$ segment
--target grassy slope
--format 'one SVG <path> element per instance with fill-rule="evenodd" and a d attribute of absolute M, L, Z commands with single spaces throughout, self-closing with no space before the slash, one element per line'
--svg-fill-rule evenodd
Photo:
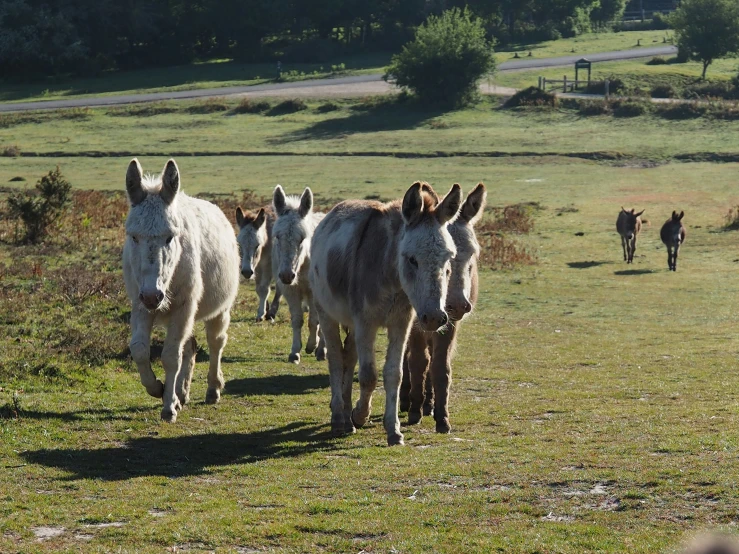
<path fill-rule="evenodd" d="M 83 78 L 42 81 L 30 83 L 0 83 L 0 101 L 50 100 L 95 95 L 134 94 L 258 84 L 272 80 L 276 77 L 276 64 L 242 64 L 224 60 L 166 68 L 156 68 L 107 74 L 99 78 Z M 589 34 L 570 39 L 514 46 L 509 50 L 531 51 L 536 58 L 544 58 L 569 55 L 574 51 L 584 53 L 626 49 L 635 47 L 639 38 L 646 47 L 661 42 L 666 33 L 662 31 L 635 32 Z M 346 67 L 344 74 L 382 73 L 389 60 L 389 54 L 374 54 L 370 55 L 353 56 L 322 64 L 283 64 L 283 73 L 298 72 L 289 79 L 315 78 L 331 76 L 331 65 L 344 63 Z M 501 52 L 497 56 L 499 63 L 512 57 L 511 52 Z"/>
<path fill-rule="evenodd" d="M 219 407 L 204 406 L 205 362 L 197 366 L 193 400 L 174 427 L 158 423 L 158 402 L 147 397 L 127 360 L 88 370 L 71 360 L 60 376 L 26 378 L 1 384 L 0 407 L 20 388 L 21 418 L 0 420 L 0 456 L 5 477 L 0 482 L 0 551 L 46 552 L 79 551 L 161 552 L 168 548 L 223 552 L 430 551 L 497 551 L 510 553 L 667 552 L 690 530 L 733 525 L 737 521 L 736 356 L 739 346 L 732 300 L 737 292 L 735 234 L 718 232 L 725 210 L 739 202 L 733 164 L 612 165 L 558 158 L 492 159 L 299 158 L 274 156 L 263 158 L 179 158 L 185 190 L 192 193 L 252 188 L 266 195 L 276 181 L 292 189 L 310 184 L 323 200 L 371 194 L 397 197 L 413 179 L 426 178 L 443 187 L 458 179 L 466 190 L 480 178 L 489 185 L 491 206 L 538 200 L 542 205 L 530 243 L 540 258 L 537 266 L 502 272 L 482 271 L 480 305 L 462 331 L 453 384 L 451 436 L 437 436 L 427 418 L 419 428 L 406 429 L 407 448 L 386 449 L 380 420 L 384 393 L 378 389 L 372 426 L 345 440 L 330 440 L 326 367 L 308 355 L 299 368 L 284 364 L 290 337 L 284 305 L 276 326 L 254 324 L 255 295 L 250 285 L 242 286 L 224 362 L 227 390 Z M 62 159 L 64 171 L 76 185 L 120 190 L 126 159 Z M 646 207 L 648 218 L 633 267 L 624 265 L 613 225 L 620 205 Z M 662 220 L 675 208 L 685 208 L 689 234 L 676 274 L 668 273 L 658 232 Z M 399 130 L 362 135 L 370 145 L 393 139 L 408 149 L 423 149 L 427 135 L 442 137 L 456 128 L 409 133 L 398 123 Z M 520 142 L 517 126 L 546 134 L 547 115 L 520 114 L 496 121 L 499 133 Z M 0 182 L 17 173 L 33 179 L 55 159 L 1 159 Z M 64 535 L 41 543 L 33 539 L 32 526 L 61 525 Z M 109 132 L 98 137 L 97 149 L 140 148 Z M 480 133 L 477 112 L 444 116 L 464 118 L 469 138 Z M 245 143 L 260 143 L 258 125 L 242 127 Z M 88 123 L 67 121 L 59 130 L 76 137 Z M 2 245 L 0 256 L 8 261 L 30 252 Z M 651 119 L 631 120 L 635 136 L 655 124 Z M 165 157 L 142 158 L 145 169 L 159 169 Z M 23 143 L 34 127 L 16 127 L 14 136 Z M 710 128 L 714 141 L 732 138 L 723 128 Z M 621 140 L 602 126 L 599 141 Z M 155 126 L 140 120 L 141 141 Z M 701 131 L 682 134 L 685 143 L 696 141 Z M 270 119 L 275 128 L 298 124 Z M 580 211 L 556 215 L 567 205 Z M 120 521 L 121 527 L 94 527 Z M 310 140 L 298 146 L 317 148 Z"/>

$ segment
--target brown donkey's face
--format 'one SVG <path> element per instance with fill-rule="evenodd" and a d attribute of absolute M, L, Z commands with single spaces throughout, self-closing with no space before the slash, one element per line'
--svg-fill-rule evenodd
<path fill-rule="evenodd" d="M 635 214 L 635 209 L 632 208 L 629 212 L 622 207 L 622 216 L 624 223 L 625 235 L 624 235 L 627 240 L 631 240 L 637 232 L 637 223 L 640 216 L 645 212 L 643 210 Z"/>

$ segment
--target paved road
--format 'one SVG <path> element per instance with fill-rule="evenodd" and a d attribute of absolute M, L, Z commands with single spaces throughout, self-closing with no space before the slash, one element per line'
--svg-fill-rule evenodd
<path fill-rule="evenodd" d="M 65 100 L 6 103 L 0 104 L 0 112 L 16 112 L 34 110 L 118 105 L 166 100 L 217 97 L 236 95 L 255 97 L 265 96 L 314 97 L 334 97 L 359 96 L 388 93 L 393 87 L 384 82 L 381 74 L 364 75 L 293 82 L 217 88 L 195 90 L 78 98 Z M 531 58 L 514 59 L 499 64 L 498 70 L 502 72 L 517 71 L 564 66 L 568 66 L 584 56 L 593 62 L 621 60 L 675 54 L 677 49 L 673 46 L 659 46 L 617 51 L 539 59 Z M 493 87 L 482 85 L 485 92 L 509 94 L 512 89 Z"/>

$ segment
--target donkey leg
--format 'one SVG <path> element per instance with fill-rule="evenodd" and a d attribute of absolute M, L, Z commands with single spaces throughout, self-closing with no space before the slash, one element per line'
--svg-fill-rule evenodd
<path fill-rule="evenodd" d="M 668 246 L 667 248 L 668 254 L 668 270 L 672 270 L 672 248 Z"/>
<path fill-rule="evenodd" d="M 378 374 L 375 359 L 375 346 L 377 327 L 372 326 L 363 323 L 354 325 L 355 341 L 359 364 L 359 373 L 360 395 L 355 407 L 350 415 L 356 428 L 364 426 L 371 413 L 372 396 L 377 384 Z"/>
<path fill-rule="evenodd" d="M 307 354 L 313 353 L 316 349 L 318 337 L 319 318 L 313 300 L 312 295 L 309 295 L 307 304 L 309 308 L 308 319 L 308 337 L 305 350 Z"/>
<path fill-rule="evenodd" d="M 633 238 L 631 251 L 630 258 L 632 263 L 633 263 L 633 259 L 635 255 L 637 243 L 637 235 L 635 234 Z"/>
<path fill-rule="evenodd" d="M 164 385 L 163 404 L 161 415 L 162 420 L 172 423 L 176 422 L 177 412 L 182 406 L 175 390 L 179 373 L 183 362 L 183 352 L 185 345 L 191 338 L 193 331 L 196 306 L 192 304 L 186 304 L 180 311 L 172 316 L 169 323 L 162 353 L 162 362 L 166 376 Z"/>
<path fill-rule="evenodd" d="M 674 250 L 673 261 L 673 271 L 676 271 L 677 262 L 680 246 L 679 244 L 678 246 L 676 246 Z"/>
<path fill-rule="evenodd" d="M 288 361 L 296 364 L 300 364 L 300 351 L 302 346 L 301 333 L 304 319 L 303 314 L 302 301 L 300 292 L 297 286 L 285 286 L 283 289 L 283 294 L 288 304 L 291 318 L 291 322 L 293 334 L 293 339 L 291 348 L 291 352 L 288 358 Z"/>
<path fill-rule="evenodd" d="M 140 376 L 140 381 L 150 395 L 156 398 L 162 398 L 164 391 L 164 385 L 161 381 L 157 379 L 151 368 L 150 353 L 150 338 L 154 320 L 154 315 L 148 312 L 134 308 L 132 311 L 131 322 L 132 336 L 129 345 L 132 357 L 137 366 Z"/>
<path fill-rule="evenodd" d="M 225 383 L 221 367 L 221 359 L 223 350 L 227 342 L 228 337 L 227 333 L 230 322 L 230 312 L 226 311 L 205 322 L 206 334 L 210 355 L 209 370 L 207 379 L 208 385 L 205 400 L 207 404 L 216 404 L 220 399 L 221 392 L 225 386 Z"/>
<path fill-rule="evenodd" d="M 275 290 L 275 294 L 272 301 L 269 305 L 267 316 L 266 316 L 268 320 L 273 321 L 275 318 L 280 305 L 280 303 L 282 296 L 282 292 L 280 287 L 276 284 Z"/>
<path fill-rule="evenodd" d="M 434 410 L 434 418 L 436 422 L 436 433 L 449 433 L 452 429 L 449 421 L 448 400 L 452 377 L 452 370 L 451 361 L 455 346 L 457 327 L 452 327 L 448 333 L 436 335 L 434 339 L 431 369 L 435 399 Z"/>
<path fill-rule="evenodd" d="M 331 411 L 331 431 L 334 436 L 341 436 L 347 433 L 347 428 L 351 423 L 349 412 L 351 405 L 346 407 L 343 386 L 344 364 L 339 324 L 321 310 L 321 319 L 328 348 L 328 364 L 331 393 L 330 407 Z"/>
<path fill-rule="evenodd" d="M 626 239 L 622 234 L 621 239 L 624 261 L 628 261 L 627 250 L 627 243 Z"/>
<path fill-rule="evenodd" d="M 326 359 L 326 353 L 327 349 L 321 326 L 319 322 L 318 331 L 318 342 L 315 353 L 316 359 L 318 361 L 322 361 Z"/>
<path fill-rule="evenodd" d="M 409 355 L 408 350 L 405 351 L 403 359 L 401 384 L 399 394 L 399 412 L 408 412 L 410 405 L 410 399 L 411 381 L 409 365 L 409 360 L 408 362 Z"/>
<path fill-rule="evenodd" d="M 256 321 L 259 322 L 264 321 L 265 315 L 269 308 L 269 304 L 267 298 L 270 291 L 270 280 L 265 279 L 263 275 L 260 275 L 256 284 L 256 290 L 258 297 L 258 305 Z"/>
<path fill-rule="evenodd" d="M 425 386 L 423 402 L 422 407 L 422 411 L 424 416 L 432 416 L 434 413 L 434 394 L 433 381 L 431 375 L 427 370 L 424 382 Z M 432 364 L 433 362 L 433 354 L 432 356 Z"/>
<path fill-rule="evenodd" d="M 191 385 L 197 350 L 197 341 L 193 335 L 189 340 L 185 341 L 182 357 L 182 364 L 176 382 L 176 393 L 182 407 L 189 402 L 190 385 Z"/>
<path fill-rule="evenodd" d="M 411 321 L 409 313 L 407 317 L 400 318 L 388 326 L 388 346 L 386 358 L 383 370 L 383 380 L 386 396 L 384 420 L 384 426 L 387 436 L 387 441 L 389 446 L 404 444 L 404 438 L 400 430 L 400 423 L 398 417 L 398 396 L 400 384 L 403 357 Z"/>
<path fill-rule="evenodd" d="M 344 341 L 343 350 L 343 397 L 345 413 L 345 431 L 353 434 L 356 430 L 352 421 L 351 413 L 352 399 L 352 392 L 354 376 L 354 370 L 358 360 L 355 340 L 354 335 L 351 331 L 348 331 Z"/>
<path fill-rule="evenodd" d="M 426 337 L 423 333 L 412 330 L 408 339 L 408 366 L 410 374 L 410 381 L 411 385 L 410 394 L 410 405 L 408 411 L 408 424 L 413 425 L 419 423 L 422 417 L 422 405 L 424 401 L 424 383 L 430 358 L 427 347 Z"/>

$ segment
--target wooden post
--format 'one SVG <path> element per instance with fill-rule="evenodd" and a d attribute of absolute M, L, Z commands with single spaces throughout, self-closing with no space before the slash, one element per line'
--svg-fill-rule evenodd
<path fill-rule="evenodd" d="M 606 101 L 608 100 L 609 96 L 609 81 L 607 78 L 604 83 L 604 97 Z"/>
<path fill-rule="evenodd" d="M 546 77 L 542 77 L 542 90 L 546 91 Z"/>
<path fill-rule="evenodd" d="M 563 88 L 563 92 L 567 93 L 567 78 L 565 74 L 563 82 L 564 84 Z"/>
<path fill-rule="evenodd" d="M 543 77 L 539 76 L 538 81 L 538 87 L 541 91 L 542 87 L 542 78 Z"/>

